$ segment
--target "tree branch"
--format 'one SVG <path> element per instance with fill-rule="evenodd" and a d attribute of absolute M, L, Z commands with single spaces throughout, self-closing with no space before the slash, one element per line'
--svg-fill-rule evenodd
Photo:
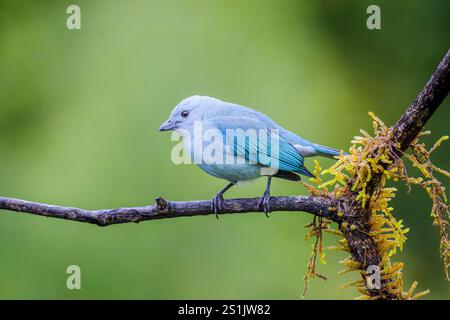
<path fill-rule="evenodd" d="M 394 150 L 398 158 L 401 157 L 403 153 L 409 146 L 423 128 L 427 121 L 440 105 L 447 95 L 450 89 L 450 49 L 446 54 L 425 86 L 414 101 L 400 118 L 393 128 L 393 144 L 400 143 L 400 150 Z M 358 201 L 356 201 L 356 194 L 352 193 L 341 199 L 345 208 L 343 218 L 347 221 L 354 221 L 357 226 L 356 232 L 340 227 L 340 229 L 347 241 L 348 247 L 353 258 L 360 263 L 360 270 L 366 270 L 369 265 L 379 265 L 382 258 L 373 239 L 369 234 L 369 226 L 368 221 L 371 213 L 368 208 L 363 209 Z M 368 194 L 374 194 L 375 190 L 380 187 L 381 175 L 379 174 L 373 176 L 366 189 Z M 371 292 L 374 296 L 378 295 L 377 289 L 372 289 Z"/>
<path fill-rule="evenodd" d="M 95 210 L 92 211 L 78 208 L 57 206 L 11 198 L 0 197 L 0 209 L 1 209 L 69 220 L 94 224 L 101 226 L 107 226 L 113 224 L 126 223 L 133 222 L 137 223 L 142 221 L 171 218 L 214 214 L 211 208 L 211 201 L 207 200 L 180 202 L 182 201 L 168 201 L 162 198 L 156 198 L 156 204 L 147 206 L 137 207 L 128 207 L 111 209 Z M 271 197 L 271 207 L 273 211 L 302 211 L 337 221 L 339 219 L 334 211 L 329 209 L 336 206 L 330 198 L 310 196 L 283 196 L 281 197 Z M 219 214 L 231 214 L 238 213 L 259 212 L 263 211 L 259 204 L 260 198 L 244 198 L 240 199 L 225 199 Z"/>
<path fill-rule="evenodd" d="M 426 85 L 410 106 L 403 114 L 394 127 L 394 135 L 396 142 L 399 142 L 401 146 L 401 151 L 405 151 L 409 146 L 411 142 L 415 139 L 428 120 L 440 105 L 447 95 L 450 89 L 450 49 L 449 49 Z"/>

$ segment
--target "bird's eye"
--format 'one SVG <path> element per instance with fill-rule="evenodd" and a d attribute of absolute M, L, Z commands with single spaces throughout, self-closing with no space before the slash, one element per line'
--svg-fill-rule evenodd
<path fill-rule="evenodd" d="M 185 110 L 181 112 L 181 116 L 184 118 L 187 118 L 189 114 L 189 111 Z"/>

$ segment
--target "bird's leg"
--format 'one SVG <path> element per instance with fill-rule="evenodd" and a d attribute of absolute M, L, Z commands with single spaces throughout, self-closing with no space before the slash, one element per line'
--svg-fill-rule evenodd
<path fill-rule="evenodd" d="M 268 176 L 267 184 L 266 189 L 262 197 L 259 202 L 258 207 L 262 206 L 266 216 L 267 218 L 270 211 L 270 192 L 271 180 L 272 176 Z"/>
<path fill-rule="evenodd" d="M 234 183 L 230 183 L 224 188 L 216 194 L 212 200 L 212 204 L 211 207 L 216 216 L 216 218 L 218 218 L 218 214 L 221 209 L 221 203 L 223 200 L 223 194 L 230 188 L 234 185 Z"/>

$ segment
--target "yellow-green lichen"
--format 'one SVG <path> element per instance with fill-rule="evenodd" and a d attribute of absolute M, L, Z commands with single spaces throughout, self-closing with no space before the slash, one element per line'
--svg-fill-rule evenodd
<path fill-rule="evenodd" d="M 381 260 L 379 265 L 383 287 L 375 292 L 369 291 L 364 280 L 367 271 L 361 269 L 361 264 L 351 256 L 341 261 L 345 268 L 341 273 L 357 271 L 363 276 L 362 280 L 355 281 L 344 286 L 355 286 L 362 295 L 358 299 L 417 299 L 428 293 L 428 290 L 413 295 L 417 282 L 413 283 L 406 292 L 403 288 L 403 279 L 402 272 L 404 265 L 400 262 L 391 262 L 392 256 L 403 249 L 409 229 L 404 227 L 402 220 L 397 220 L 393 214 L 393 209 L 389 204 L 398 189 L 386 186 L 387 181 L 404 181 L 408 186 L 415 185 L 422 187 L 433 202 L 431 213 L 434 225 L 438 226 L 441 238 L 440 249 L 446 276 L 450 281 L 448 271 L 450 263 L 450 245 L 448 235 L 450 215 L 444 188 L 434 175 L 435 171 L 450 178 L 449 172 L 435 166 L 430 159 L 431 154 L 449 137 L 441 137 L 429 151 L 419 139 L 430 132 L 422 132 L 410 145 L 411 153 L 402 153 L 403 158 L 408 160 L 420 171 L 421 177 L 410 177 L 407 173 L 403 160 L 398 156 L 400 145 L 393 142 L 393 131 L 372 113 L 368 113 L 373 119 L 374 136 L 361 129 L 361 135 L 354 138 L 348 154 L 341 153 L 334 165 L 322 171 L 319 162 L 315 161 L 314 178 L 309 179 L 314 185 L 305 184 L 311 194 L 337 199 L 352 193 L 362 210 L 369 210 L 368 225 L 369 235 L 374 241 Z M 324 259 L 322 230 L 343 236 L 340 231 L 331 228 L 329 220 L 324 223 L 324 219 L 314 218 L 306 238 L 316 237 L 315 243 L 305 278 L 305 290 L 309 279 L 315 277 L 326 278 L 316 272 L 316 258 Z M 357 230 L 357 225 L 346 222 L 344 213 L 333 207 L 338 217 L 345 220 L 339 225 L 345 230 Z M 339 241 L 339 245 L 327 248 L 349 252 L 347 241 L 344 237 Z M 375 176 L 378 180 L 375 187 L 368 191 L 368 185 Z M 332 177 L 326 181 L 321 180 L 324 174 L 328 174 Z"/>

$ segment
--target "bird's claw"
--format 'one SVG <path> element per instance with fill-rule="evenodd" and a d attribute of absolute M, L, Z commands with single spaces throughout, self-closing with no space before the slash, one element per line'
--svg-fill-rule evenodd
<path fill-rule="evenodd" d="M 270 208 L 270 194 L 265 192 L 263 196 L 260 200 L 258 206 L 258 208 L 262 206 L 263 209 L 266 216 L 267 217 L 269 217 L 268 213 L 271 211 Z"/>
<path fill-rule="evenodd" d="M 222 206 L 221 206 L 223 199 L 224 201 L 223 196 L 219 195 L 216 195 L 212 200 L 211 204 L 211 208 L 215 215 L 218 220 L 218 215 L 220 211 Z"/>

